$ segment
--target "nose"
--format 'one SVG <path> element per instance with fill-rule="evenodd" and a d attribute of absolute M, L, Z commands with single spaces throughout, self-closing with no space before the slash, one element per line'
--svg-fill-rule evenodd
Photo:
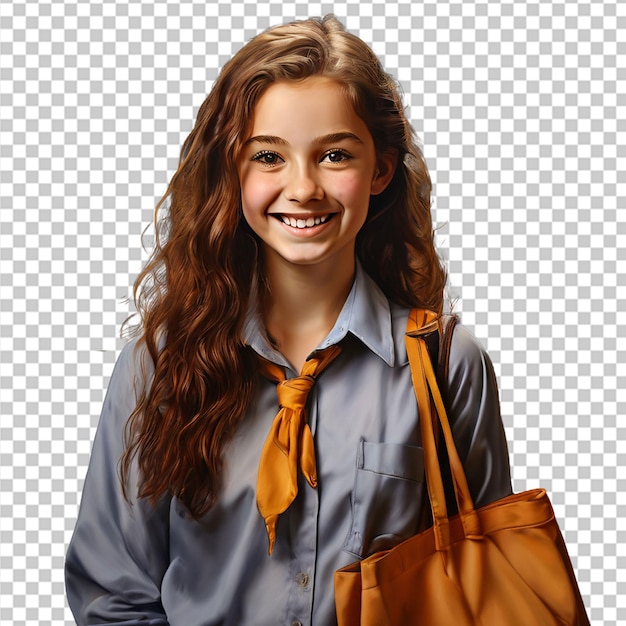
<path fill-rule="evenodd" d="M 291 202 L 303 204 L 311 200 L 322 199 L 324 193 L 316 174 L 312 170 L 310 166 L 306 164 L 295 164 L 287 173 L 287 180 L 284 191 L 286 198 Z"/>

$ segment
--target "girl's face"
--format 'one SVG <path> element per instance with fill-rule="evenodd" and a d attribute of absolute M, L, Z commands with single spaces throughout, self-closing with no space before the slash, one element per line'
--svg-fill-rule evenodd
<path fill-rule="evenodd" d="M 336 267 L 353 267 L 356 236 L 366 219 L 371 194 L 381 193 L 393 175 L 395 160 L 391 158 L 377 158 L 372 137 L 363 120 L 357 116 L 336 81 L 321 77 L 311 77 L 299 82 L 277 82 L 268 87 L 254 109 L 251 133 L 244 145 L 238 164 L 244 218 L 263 243 L 264 253 L 283 263 L 302 266 L 331 263 Z"/>

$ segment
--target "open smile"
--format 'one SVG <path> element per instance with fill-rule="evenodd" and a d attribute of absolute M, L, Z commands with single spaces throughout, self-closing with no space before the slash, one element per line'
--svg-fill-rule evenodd
<path fill-rule="evenodd" d="M 302 229 L 312 228 L 327 223 L 337 214 L 335 213 L 317 216 L 310 216 L 306 218 L 302 217 L 296 217 L 284 214 L 272 214 L 272 217 L 293 228 Z"/>

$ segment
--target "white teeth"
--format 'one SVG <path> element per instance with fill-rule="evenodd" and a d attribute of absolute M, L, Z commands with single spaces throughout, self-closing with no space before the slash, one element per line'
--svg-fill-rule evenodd
<path fill-rule="evenodd" d="M 284 224 L 288 225 L 294 228 L 302 229 L 311 227 L 316 226 L 322 224 L 326 222 L 330 219 L 330 215 L 319 216 L 313 217 L 309 217 L 306 219 L 301 218 L 297 219 L 296 218 L 284 215 L 281 215 L 280 217 Z"/>

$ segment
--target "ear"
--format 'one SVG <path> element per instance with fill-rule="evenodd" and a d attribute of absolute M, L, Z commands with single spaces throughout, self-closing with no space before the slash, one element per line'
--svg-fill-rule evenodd
<path fill-rule="evenodd" d="M 372 181 L 370 192 L 371 195 L 377 195 L 381 193 L 387 188 L 393 177 L 397 166 L 398 154 L 396 149 L 390 149 L 378 156 L 377 168 L 375 175 Z"/>

